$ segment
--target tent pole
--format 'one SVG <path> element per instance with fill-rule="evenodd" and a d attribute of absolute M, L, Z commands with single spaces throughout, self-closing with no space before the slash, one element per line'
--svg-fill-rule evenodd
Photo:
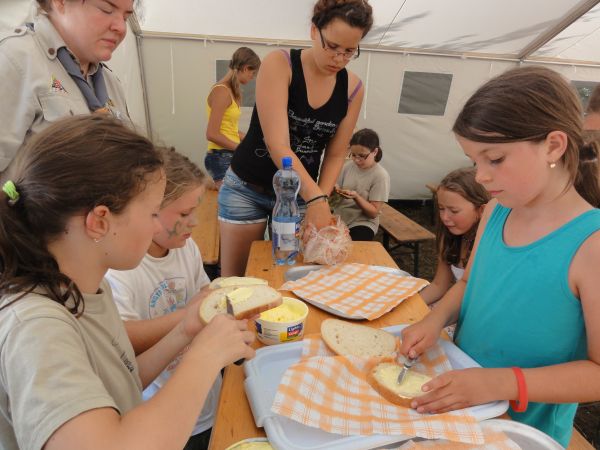
<path fill-rule="evenodd" d="M 529 44 L 518 54 L 517 58 L 522 61 L 526 59 L 536 51 L 541 48 L 578 19 L 588 12 L 600 2 L 600 0 L 586 0 L 567 14 L 564 18 L 551 28 Z"/>
<path fill-rule="evenodd" d="M 145 72 L 142 53 L 142 31 L 135 12 L 129 16 L 128 21 L 130 27 L 135 35 L 139 69 L 140 69 L 140 73 L 142 93 L 142 97 L 144 106 L 145 118 L 145 125 L 148 137 L 152 137 L 152 129 L 150 116 L 147 95 Z"/>

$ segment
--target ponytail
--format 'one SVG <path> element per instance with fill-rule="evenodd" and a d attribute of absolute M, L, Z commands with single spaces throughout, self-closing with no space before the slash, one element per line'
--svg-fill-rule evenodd
<path fill-rule="evenodd" d="M 578 172 L 574 182 L 574 185 L 578 193 L 588 202 L 596 208 L 600 208 L 600 189 L 598 177 L 598 156 L 600 152 L 600 131 L 583 131 L 583 144 L 580 148 L 579 155 L 579 159 Z"/>
<path fill-rule="evenodd" d="M 251 49 L 247 47 L 240 47 L 233 54 L 229 64 L 229 68 L 232 72 L 232 74 L 230 82 L 233 95 L 236 100 L 241 103 L 241 92 L 240 83 L 238 77 L 238 73 L 245 68 L 249 68 L 251 70 L 258 70 L 261 62 L 257 54 Z"/>

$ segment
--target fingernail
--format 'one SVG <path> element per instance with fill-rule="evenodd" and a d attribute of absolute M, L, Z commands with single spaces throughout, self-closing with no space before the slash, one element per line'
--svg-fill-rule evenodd
<path fill-rule="evenodd" d="M 425 408 L 423 407 L 418 407 L 416 410 L 418 411 L 416 412 L 423 413 L 425 412 Z"/>
<path fill-rule="evenodd" d="M 417 407 L 417 403 L 418 402 L 414 401 L 412 402 L 411 403 L 411 408 L 416 409 Z"/>
<path fill-rule="evenodd" d="M 430 387 L 426 385 L 422 386 L 422 391 L 424 392 L 428 392 L 430 389 Z"/>

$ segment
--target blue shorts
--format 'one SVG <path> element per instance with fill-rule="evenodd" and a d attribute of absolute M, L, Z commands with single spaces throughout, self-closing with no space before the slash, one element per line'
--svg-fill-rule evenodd
<path fill-rule="evenodd" d="M 218 181 L 223 180 L 225 173 L 229 167 L 235 151 L 224 149 L 220 150 L 211 150 L 205 155 L 204 164 L 206 169 L 214 181 Z"/>
<path fill-rule="evenodd" d="M 260 188 L 246 182 L 238 177 L 230 167 L 225 174 L 218 196 L 218 216 L 220 221 L 236 224 L 249 224 L 267 222 L 271 215 L 275 204 L 276 198 L 274 192 L 259 192 Z M 303 201 L 299 197 L 298 201 L 301 215 L 303 217 L 305 213 L 306 207 Z"/>

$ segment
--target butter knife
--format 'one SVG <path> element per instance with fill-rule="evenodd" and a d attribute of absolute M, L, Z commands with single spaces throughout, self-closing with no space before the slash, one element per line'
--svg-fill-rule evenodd
<path fill-rule="evenodd" d="M 398 376 L 397 381 L 398 384 L 401 384 L 409 370 L 417 360 L 419 358 L 412 358 L 406 357 L 404 363 L 404 364 Z"/>

